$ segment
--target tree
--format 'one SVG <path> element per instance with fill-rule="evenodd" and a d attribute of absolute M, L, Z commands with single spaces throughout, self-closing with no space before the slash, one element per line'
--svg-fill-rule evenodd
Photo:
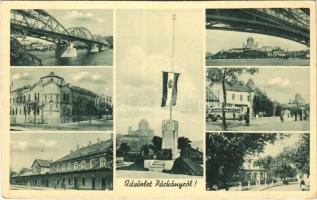
<path fill-rule="evenodd" d="M 23 167 L 23 168 L 20 169 L 19 174 L 23 174 L 27 172 L 30 172 L 31 170 L 31 169 Z"/>
<path fill-rule="evenodd" d="M 275 176 L 280 178 L 284 180 L 285 182 L 286 178 L 291 178 L 295 177 L 296 173 L 296 169 L 291 165 L 291 153 L 292 149 L 288 148 L 284 148 L 283 151 L 278 154 L 275 159 L 275 164 L 273 169 L 274 171 Z"/>
<path fill-rule="evenodd" d="M 265 145 L 269 143 L 273 143 L 278 137 L 276 133 L 268 134 L 242 133 L 207 133 L 206 136 L 206 155 L 207 159 L 206 166 L 206 171 L 207 185 L 211 186 L 215 184 L 220 186 L 224 186 L 233 179 L 233 176 L 239 172 L 242 167 L 244 162 L 247 155 L 253 155 L 259 153 L 263 151 Z"/>
<path fill-rule="evenodd" d="M 308 175 L 310 174 L 310 170 L 309 166 L 310 160 L 310 134 L 308 133 L 304 133 L 303 135 L 302 133 L 300 140 L 295 146 L 295 150 L 292 150 L 290 153 L 290 160 L 295 164 L 299 171 Z"/>
<path fill-rule="evenodd" d="M 140 150 L 140 154 L 146 158 L 149 158 L 150 156 L 150 148 L 151 146 L 147 144 L 146 144 L 142 145 L 142 146 Z"/>
<path fill-rule="evenodd" d="M 10 167 L 10 177 L 17 175 L 19 174 Z"/>
<path fill-rule="evenodd" d="M 181 156 L 189 156 L 189 152 L 191 148 L 191 143 L 190 145 L 191 141 L 188 138 L 184 137 L 179 137 L 178 140 L 178 149 L 182 150 L 181 151 Z"/>
<path fill-rule="evenodd" d="M 245 73 L 247 73 L 252 74 L 252 75 L 258 71 L 258 69 L 254 68 L 208 68 L 207 71 L 207 81 L 209 81 L 211 85 L 216 84 L 220 84 L 222 87 L 223 94 L 222 111 L 222 125 L 224 130 L 228 129 L 227 128 L 226 120 L 225 115 L 225 109 L 227 102 L 227 95 L 226 90 L 227 84 L 230 85 L 234 85 L 238 80 L 239 76 Z"/>
<path fill-rule="evenodd" d="M 265 92 L 260 90 L 261 89 L 257 88 L 255 90 L 254 100 L 253 98 L 254 113 L 259 114 L 257 113 L 261 112 L 265 113 L 266 116 L 272 116 L 274 111 L 274 108 L 273 101 L 271 101 Z"/>
<path fill-rule="evenodd" d="M 154 153 L 154 154 L 158 155 L 157 154 L 161 149 L 162 151 L 162 138 L 158 136 L 154 136 L 152 139 L 152 146 Z"/>
<path fill-rule="evenodd" d="M 118 156 L 122 156 L 125 157 L 127 153 L 132 149 L 130 147 L 127 143 L 123 142 L 125 143 L 121 143 L 117 152 Z"/>

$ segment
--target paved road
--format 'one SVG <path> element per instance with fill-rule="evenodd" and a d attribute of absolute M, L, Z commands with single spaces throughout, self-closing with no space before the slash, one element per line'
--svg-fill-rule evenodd
<path fill-rule="evenodd" d="M 301 191 L 299 184 L 290 184 L 292 185 L 287 185 L 279 186 L 268 188 L 262 191 Z"/>
<path fill-rule="evenodd" d="M 21 131 L 40 130 L 71 130 L 90 131 L 111 131 L 113 128 L 113 121 L 111 120 L 92 120 L 90 124 L 88 121 L 81 121 L 78 125 L 77 121 L 76 123 L 67 123 L 59 124 L 55 126 L 47 125 L 48 124 L 41 125 L 43 124 L 31 125 L 32 124 L 26 125 L 11 125 L 10 130 L 15 131 Z"/>
<path fill-rule="evenodd" d="M 250 125 L 248 126 L 247 127 L 245 121 L 231 120 L 227 120 L 228 130 L 239 131 L 308 131 L 309 129 L 309 121 L 294 121 L 294 119 L 286 119 L 284 123 L 281 122 L 279 117 L 264 117 L 266 118 L 251 119 L 250 121 Z M 222 130 L 222 124 L 219 120 L 219 122 L 206 122 L 206 130 L 209 131 L 217 131 Z"/>

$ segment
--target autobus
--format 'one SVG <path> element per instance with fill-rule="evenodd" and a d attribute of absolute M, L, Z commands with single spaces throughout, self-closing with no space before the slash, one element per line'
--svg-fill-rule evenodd
<path fill-rule="evenodd" d="M 245 116 L 246 115 L 242 112 L 242 108 L 238 107 L 225 107 L 224 109 L 227 121 L 228 120 L 243 120 Z M 222 107 L 211 107 L 213 108 L 208 108 L 206 112 L 206 121 L 209 122 L 219 121 L 222 120 Z"/>

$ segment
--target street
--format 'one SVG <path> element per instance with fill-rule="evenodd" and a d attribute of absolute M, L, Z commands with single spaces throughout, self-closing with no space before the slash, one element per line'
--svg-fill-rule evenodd
<path fill-rule="evenodd" d="M 228 128 L 227 130 L 238 131 L 309 131 L 309 121 L 294 121 L 294 119 L 287 119 L 283 122 L 281 122 L 279 117 L 265 117 L 263 118 L 251 118 L 250 120 L 250 124 L 251 125 L 247 126 L 245 120 L 240 121 L 236 120 L 226 120 Z M 221 121 L 218 121 L 214 122 L 206 122 L 206 131 L 218 131 L 223 130 L 222 127 L 222 123 Z"/>
<path fill-rule="evenodd" d="M 264 191 L 301 191 L 301 189 L 299 185 L 299 183 L 292 183 L 294 184 L 284 185 L 271 187 L 261 190 Z"/>
<path fill-rule="evenodd" d="M 91 124 L 89 121 L 81 121 L 80 123 L 76 122 L 72 123 L 63 123 L 55 125 L 39 124 L 33 125 L 35 124 L 31 124 L 23 125 L 25 124 L 17 125 L 11 125 L 10 128 L 11 131 L 16 131 L 45 130 L 70 130 L 91 131 L 111 131 L 113 127 L 113 120 L 107 120 L 104 119 L 100 120 L 91 120 Z"/>

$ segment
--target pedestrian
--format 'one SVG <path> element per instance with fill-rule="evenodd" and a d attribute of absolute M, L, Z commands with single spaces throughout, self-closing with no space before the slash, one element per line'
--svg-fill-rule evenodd
<path fill-rule="evenodd" d="M 300 121 L 304 120 L 303 119 L 303 109 L 301 107 L 300 112 Z"/>
<path fill-rule="evenodd" d="M 249 126 L 250 120 L 250 109 L 248 106 L 247 109 L 245 116 L 246 125 Z"/>
<path fill-rule="evenodd" d="M 284 121 L 284 110 L 281 110 L 280 113 L 280 119 L 283 124 Z"/>
<path fill-rule="evenodd" d="M 304 191 L 306 188 L 304 180 L 301 180 L 300 185 L 301 190 Z"/>

